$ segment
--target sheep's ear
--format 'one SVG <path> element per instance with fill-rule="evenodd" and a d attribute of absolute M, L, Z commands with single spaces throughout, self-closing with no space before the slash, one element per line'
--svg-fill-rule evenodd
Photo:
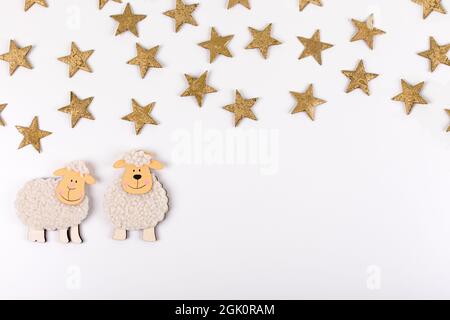
<path fill-rule="evenodd" d="M 53 174 L 56 176 L 62 177 L 63 175 L 64 177 L 66 173 L 66 169 L 64 168 L 63 168 L 56 170 Z"/>
<path fill-rule="evenodd" d="M 87 176 L 84 176 L 85 181 L 88 185 L 92 185 L 96 183 L 96 181 L 94 177 L 90 175 L 85 175 Z"/>
<path fill-rule="evenodd" d="M 156 160 L 151 160 L 148 166 L 152 169 L 159 170 L 163 169 L 164 167 L 164 165 L 160 162 Z"/>
<path fill-rule="evenodd" d="M 119 160 L 115 162 L 113 166 L 115 169 L 116 167 L 116 169 L 125 167 L 125 161 L 123 160 Z"/>

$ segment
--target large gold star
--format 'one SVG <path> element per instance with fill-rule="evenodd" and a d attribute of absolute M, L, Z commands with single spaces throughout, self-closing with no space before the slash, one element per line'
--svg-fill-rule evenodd
<path fill-rule="evenodd" d="M 38 117 L 34 117 L 30 126 L 28 127 L 16 126 L 17 129 L 24 137 L 19 146 L 19 149 L 31 144 L 38 152 L 41 152 L 41 145 L 40 140 L 52 134 L 51 132 L 40 130 L 38 121 Z"/>
<path fill-rule="evenodd" d="M 423 9 L 423 19 L 425 19 L 434 11 L 444 14 L 446 14 L 446 10 L 444 8 L 442 4 L 442 0 L 412 0 L 413 2 L 417 4 L 422 5 Z"/>
<path fill-rule="evenodd" d="M 9 51 L 10 52 L 0 55 L 0 59 L 9 63 L 9 72 L 12 76 L 17 69 L 17 68 L 21 66 L 29 69 L 33 68 L 29 61 L 27 60 L 27 56 L 33 46 L 29 46 L 22 48 L 19 47 L 14 40 L 10 40 Z"/>
<path fill-rule="evenodd" d="M 416 85 L 410 85 L 409 83 L 402 79 L 401 82 L 403 92 L 392 99 L 392 100 L 402 102 L 405 104 L 406 112 L 409 115 L 416 104 L 429 104 L 420 94 L 423 88 L 425 83 L 423 82 Z"/>
<path fill-rule="evenodd" d="M 99 9 L 102 9 L 110 0 L 99 0 Z M 122 0 L 111 0 L 113 1 L 118 3 L 122 3 Z"/>
<path fill-rule="evenodd" d="M 303 11 L 306 6 L 310 4 L 313 4 L 318 6 L 322 6 L 321 0 L 300 0 L 299 5 L 300 11 Z"/>
<path fill-rule="evenodd" d="M 229 9 L 237 5 L 238 4 L 240 4 L 248 9 L 251 9 L 250 5 L 249 0 L 229 0 L 228 3 L 228 9 Z"/>
<path fill-rule="evenodd" d="M 342 71 L 345 76 L 350 80 L 350 82 L 346 91 L 348 93 L 358 88 L 368 95 L 370 95 L 369 85 L 369 81 L 370 81 L 378 77 L 378 74 L 367 73 L 365 69 L 364 62 L 360 60 L 357 67 L 355 71 Z"/>
<path fill-rule="evenodd" d="M 144 78 L 150 68 L 162 68 L 162 66 L 157 60 L 155 56 L 158 52 L 159 46 L 154 47 L 148 50 L 136 43 L 137 56 L 131 60 L 127 62 L 128 64 L 135 65 L 139 66 L 142 79 Z"/>
<path fill-rule="evenodd" d="M 118 28 L 117 26 L 116 36 L 125 32 L 128 31 L 135 35 L 137 37 L 139 37 L 137 26 L 139 22 L 146 18 L 146 15 L 134 14 L 131 6 L 128 2 L 123 13 L 118 15 L 111 15 L 111 17 L 119 23 Z"/>
<path fill-rule="evenodd" d="M 24 10 L 27 11 L 35 4 L 38 4 L 44 7 L 48 7 L 46 0 L 25 0 Z"/>
<path fill-rule="evenodd" d="M 445 44 L 447 45 L 440 46 L 433 37 L 430 37 L 429 41 L 430 45 L 430 49 L 426 51 L 419 53 L 419 55 L 430 60 L 430 64 L 431 72 L 434 72 L 439 65 L 439 64 L 443 64 L 449 66 L 450 66 L 450 61 L 447 55 L 450 49 L 450 44 Z"/>
<path fill-rule="evenodd" d="M 70 92 L 70 104 L 57 110 L 66 113 L 71 114 L 71 125 L 73 129 L 82 118 L 91 120 L 95 120 L 94 116 L 88 111 L 88 108 L 92 102 L 94 98 L 90 97 L 86 99 L 79 99 L 74 92 Z"/>
<path fill-rule="evenodd" d="M 299 41 L 304 45 L 304 50 L 299 58 L 302 59 L 311 56 L 322 66 L 322 51 L 326 50 L 333 47 L 333 45 L 327 43 L 321 42 L 320 30 L 316 30 L 314 34 L 311 38 L 298 37 Z"/>
<path fill-rule="evenodd" d="M 259 49 L 264 59 L 267 59 L 268 55 L 269 48 L 272 46 L 279 45 L 282 43 L 281 42 L 271 37 L 272 28 L 272 24 L 268 24 L 262 31 L 249 27 L 253 39 L 250 43 L 245 49 Z"/>
<path fill-rule="evenodd" d="M 150 114 L 153 110 L 155 106 L 154 102 L 148 105 L 143 107 L 138 104 L 133 98 L 132 101 L 132 106 L 133 112 L 123 117 L 122 119 L 127 121 L 134 122 L 136 135 L 139 135 L 145 125 L 149 124 L 154 125 L 159 125 Z"/>
<path fill-rule="evenodd" d="M 1 114 L 4 110 L 6 108 L 7 104 L 0 104 L 0 126 L 5 126 L 5 123 L 1 116 Z"/>
<path fill-rule="evenodd" d="M 235 96 L 235 103 L 228 105 L 222 108 L 228 111 L 235 114 L 235 126 L 237 126 L 243 118 L 248 118 L 256 121 L 257 119 L 255 115 L 252 110 L 253 106 L 255 105 L 258 100 L 258 98 L 247 99 L 243 98 L 240 92 L 236 89 Z"/>
<path fill-rule="evenodd" d="M 178 32 L 183 25 L 186 24 L 190 24 L 194 26 L 198 25 L 192 14 L 196 9 L 198 5 L 199 4 L 195 4 L 187 5 L 181 0 L 177 0 L 176 3 L 176 8 L 172 10 L 166 12 L 163 14 L 175 20 L 176 32 Z"/>
<path fill-rule="evenodd" d="M 87 72 L 93 72 L 87 62 L 89 58 L 94 52 L 94 50 L 82 51 L 79 48 L 76 43 L 72 42 L 71 45 L 71 50 L 70 55 L 58 58 L 58 60 L 68 65 L 69 67 L 69 78 L 73 77 L 79 70 L 83 70 Z"/>
<path fill-rule="evenodd" d="M 207 84 L 207 80 L 208 72 L 206 71 L 198 78 L 196 78 L 186 74 L 185 76 L 188 82 L 189 86 L 186 91 L 182 93 L 182 97 L 194 96 L 200 108 L 203 104 L 204 95 L 217 92 L 217 90 Z"/>
<path fill-rule="evenodd" d="M 233 39 L 234 35 L 222 36 L 219 35 L 213 26 L 211 30 L 210 40 L 200 43 L 199 45 L 204 48 L 210 51 L 210 63 L 214 62 L 218 55 L 223 55 L 227 57 L 233 57 L 227 46 L 229 42 Z"/>
<path fill-rule="evenodd" d="M 323 104 L 327 101 L 314 97 L 313 88 L 312 83 L 304 93 L 291 92 L 292 96 L 297 100 L 297 104 L 291 114 L 295 114 L 301 112 L 306 112 L 310 119 L 314 121 L 315 115 L 315 107 Z"/>
<path fill-rule="evenodd" d="M 446 112 L 449 117 L 450 115 L 450 109 L 445 109 Z M 450 125 L 447 129 L 447 132 L 450 132 Z"/>
<path fill-rule="evenodd" d="M 374 38 L 375 36 L 385 34 L 385 31 L 378 29 L 374 27 L 374 17 L 372 13 L 366 21 L 359 21 L 355 19 L 351 19 L 354 25 L 357 30 L 351 40 L 352 42 L 362 40 L 366 42 L 370 49 L 373 49 Z"/>

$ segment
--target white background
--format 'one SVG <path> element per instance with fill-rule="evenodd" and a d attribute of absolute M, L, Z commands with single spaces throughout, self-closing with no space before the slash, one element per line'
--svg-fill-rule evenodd
<path fill-rule="evenodd" d="M 430 74 L 427 60 L 416 54 L 428 49 L 428 37 L 433 35 L 440 44 L 449 43 L 450 16 L 435 13 L 423 21 L 421 8 L 408 0 L 324 0 L 322 8 L 311 5 L 299 13 L 297 0 L 252 0 L 252 11 L 239 6 L 226 11 L 226 0 L 201 0 L 195 15 L 200 27 L 187 26 L 175 34 L 173 20 L 161 14 L 174 7 L 175 0 L 131 1 L 135 12 L 149 15 L 139 26 L 139 43 L 147 47 L 162 45 L 158 57 L 165 69 L 152 69 L 143 81 L 137 67 L 125 64 L 135 55 L 135 37 L 130 34 L 114 37 L 116 24 L 108 15 L 121 13 L 125 5 L 111 2 L 100 12 L 96 0 L 49 0 L 49 9 L 36 6 L 23 13 L 23 0 L 0 2 L 0 52 L 8 51 L 9 39 L 16 39 L 20 46 L 33 45 L 29 58 L 35 69 L 19 69 L 13 77 L 8 76 L 8 63 L 0 62 L 0 102 L 9 104 L 2 115 L 8 125 L 0 130 L 0 298 L 190 298 L 450 298 L 450 216 L 448 208 L 450 137 L 445 131 L 450 122 L 443 109 L 450 106 L 450 67 L 442 66 Z M 63 245 L 57 242 L 57 233 L 50 233 L 47 245 L 37 245 L 26 241 L 26 228 L 17 218 L 14 207 L 15 193 L 29 179 L 47 175 L 75 158 L 88 161 L 100 182 L 89 190 L 94 209 L 82 226 L 84 245 Z M 158 229 L 158 243 L 144 243 L 136 232 L 125 243 L 111 240 L 112 227 L 102 208 L 102 196 L 108 183 L 120 173 L 111 166 L 123 153 L 136 147 L 152 151 L 168 166 L 158 174 L 171 196 L 171 211 Z M 250 159 L 219 142 L 234 135 L 232 115 L 220 108 L 233 101 L 235 89 L 241 89 L 246 98 L 261 97 L 254 110 L 260 121 L 242 120 L 238 136 L 251 132 L 260 136 L 259 141 L 246 143 L 255 158 Z M 220 92 L 207 96 L 202 110 L 197 107 L 194 99 L 178 96 L 187 88 L 183 73 L 197 76 L 207 69 L 211 73 L 209 81 Z M 134 136 L 133 124 L 119 119 L 131 111 L 131 97 L 142 103 L 158 102 L 153 114 L 160 126 L 147 126 L 139 137 Z M 367 70 L 381 75 L 370 83 L 372 94 L 369 98 L 359 91 L 346 95 L 347 80 L 340 70 L 353 70 L 360 58 L 365 60 Z M 295 103 L 288 91 L 304 91 L 309 83 L 315 83 L 315 95 L 329 102 L 317 108 L 315 123 L 303 114 L 290 115 Z M 426 80 L 423 95 L 431 104 L 417 107 L 407 117 L 402 104 L 390 100 L 400 92 L 401 77 L 414 84 Z M 269 59 L 264 61 L 257 50 L 244 50 L 250 39 L 248 26 L 260 29 L 272 21 L 274 36 L 284 44 L 271 49 Z M 230 46 L 235 58 L 221 57 L 210 66 L 208 52 L 196 44 L 208 39 L 211 25 L 223 35 L 236 34 Z M 81 72 L 69 80 L 67 66 L 56 59 L 68 54 L 71 40 L 83 50 L 96 49 L 90 61 L 94 73 Z M 95 97 L 90 109 L 97 120 L 83 120 L 71 130 L 69 116 L 56 110 L 68 103 L 71 89 L 82 98 Z M 38 154 L 31 146 L 17 151 L 21 138 L 14 125 L 28 126 L 34 116 L 39 115 L 41 128 L 55 133 L 42 141 L 43 154 Z M 349 42 L 354 31 L 350 18 L 362 20 L 374 12 L 376 25 L 388 33 L 377 38 L 373 52 L 362 42 Z M 311 59 L 297 60 L 303 48 L 296 36 L 310 37 L 317 28 L 322 31 L 322 40 L 336 45 L 323 53 L 323 67 Z M 221 164 L 220 154 L 232 160 Z M 210 159 L 211 147 L 219 158 Z M 450 10 L 449 0 L 442 2 Z"/>

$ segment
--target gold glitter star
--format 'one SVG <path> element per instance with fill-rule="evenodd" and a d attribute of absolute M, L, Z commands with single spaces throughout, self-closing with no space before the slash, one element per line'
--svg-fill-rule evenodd
<path fill-rule="evenodd" d="M 403 92 L 392 99 L 392 100 L 402 102 L 405 104 L 406 112 L 409 116 L 415 104 L 429 104 L 420 94 L 425 84 L 426 83 L 422 82 L 416 85 L 410 85 L 409 83 L 402 79 L 401 82 Z"/>
<path fill-rule="evenodd" d="M 207 80 L 208 72 L 206 71 L 198 78 L 196 78 L 186 74 L 185 76 L 188 82 L 189 86 L 186 91 L 182 93 L 182 97 L 194 96 L 200 108 L 203 104 L 204 95 L 217 92 L 217 90 L 211 87 L 207 84 Z"/>
<path fill-rule="evenodd" d="M 157 60 L 155 56 L 158 52 L 159 46 L 154 47 L 148 50 L 136 43 L 137 56 L 131 60 L 126 63 L 133 65 L 137 65 L 140 69 L 141 77 L 144 78 L 150 68 L 162 68 L 162 66 Z"/>
<path fill-rule="evenodd" d="M 25 0 L 24 10 L 27 11 L 35 4 L 38 4 L 44 7 L 48 7 L 46 0 Z"/>
<path fill-rule="evenodd" d="M 362 40 L 366 42 L 370 49 L 373 49 L 374 38 L 375 36 L 385 34 L 385 31 L 378 29 L 374 27 L 374 16 L 372 13 L 366 21 L 359 21 L 355 19 L 352 19 L 352 22 L 357 30 L 354 36 L 352 37 L 351 42 Z"/>
<path fill-rule="evenodd" d="M 291 92 L 292 96 L 297 100 L 297 104 L 291 114 L 295 114 L 301 112 L 306 112 L 310 119 L 314 121 L 315 115 L 315 107 L 316 107 L 325 103 L 327 101 L 314 97 L 313 89 L 313 85 L 311 84 L 306 91 L 307 92 L 301 93 L 295 92 Z"/>
<path fill-rule="evenodd" d="M 199 45 L 204 48 L 210 51 L 210 63 L 214 62 L 218 55 L 223 55 L 227 57 L 233 57 L 227 46 L 229 42 L 233 39 L 234 35 L 222 36 L 219 35 L 214 27 L 211 30 L 210 40 L 200 43 Z"/>
<path fill-rule="evenodd" d="M 240 4 L 248 9 L 251 9 L 250 5 L 249 0 L 229 0 L 228 3 L 228 9 L 229 9 L 237 5 L 238 4 Z"/>
<path fill-rule="evenodd" d="M 177 0 L 176 3 L 176 8 L 172 10 L 166 12 L 163 14 L 175 20 L 176 30 L 177 33 L 183 25 L 186 24 L 190 24 L 194 26 L 198 25 L 196 21 L 192 15 L 193 13 L 196 9 L 199 3 L 195 4 L 187 5 L 181 0 Z"/>
<path fill-rule="evenodd" d="M 450 66 L 450 61 L 447 55 L 450 50 L 450 44 L 440 46 L 433 37 L 430 37 L 429 41 L 430 45 L 430 49 L 426 51 L 419 53 L 419 55 L 430 60 L 431 73 L 432 72 L 434 72 L 439 65 L 439 64 L 443 64 L 449 66 Z"/>
<path fill-rule="evenodd" d="M 31 144 L 40 154 L 41 151 L 41 145 L 40 140 L 52 134 L 51 132 L 40 130 L 39 126 L 38 117 L 34 117 L 30 126 L 28 127 L 16 126 L 17 129 L 24 137 L 19 146 L 19 149 Z"/>
<path fill-rule="evenodd" d="M 346 91 L 348 93 L 358 88 L 368 95 L 370 95 L 369 85 L 369 81 L 370 81 L 378 77 L 378 74 L 368 73 L 365 70 L 364 61 L 360 60 L 357 67 L 355 71 L 341 71 L 350 81 L 349 85 Z"/>
<path fill-rule="evenodd" d="M 442 4 L 442 0 L 412 0 L 413 2 L 417 4 L 422 5 L 423 9 L 423 19 L 425 19 L 434 11 L 444 14 L 446 14 L 446 10 L 444 8 Z"/>
<path fill-rule="evenodd" d="M 303 11 L 307 5 L 312 4 L 319 6 L 322 6 L 321 0 L 300 0 L 299 5 L 300 11 Z"/>
<path fill-rule="evenodd" d="M 250 43 L 245 49 L 259 49 L 264 59 L 267 59 L 268 55 L 269 48 L 272 46 L 279 45 L 281 44 L 281 42 L 271 37 L 272 28 L 272 24 L 268 24 L 264 29 L 260 31 L 253 28 L 249 27 L 253 39 Z"/>
<path fill-rule="evenodd" d="M 99 0 L 99 9 L 101 10 L 110 0 Z M 122 3 L 122 0 L 111 0 L 113 1 L 118 3 Z"/>
<path fill-rule="evenodd" d="M 243 118 L 248 118 L 256 121 L 257 119 L 255 115 L 252 110 L 253 106 L 255 105 L 259 98 L 244 99 L 241 94 L 237 89 L 235 95 L 235 103 L 228 105 L 222 108 L 228 111 L 235 114 L 235 127 L 237 127 L 240 122 Z"/>
<path fill-rule="evenodd" d="M 322 66 L 322 51 L 326 50 L 333 47 L 333 45 L 327 43 L 321 42 L 320 30 L 317 30 L 314 34 L 310 39 L 303 37 L 298 37 L 298 40 L 305 46 L 304 50 L 299 58 L 302 59 L 311 56 Z"/>
<path fill-rule="evenodd" d="M 91 120 L 95 120 L 94 116 L 88 111 L 88 108 L 92 102 L 94 98 L 90 97 L 86 99 L 79 99 L 74 92 L 70 92 L 70 104 L 57 110 L 66 113 L 71 114 L 71 124 L 73 129 L 82 118 Z"/>
<path fill-rule="evenodd" d="M 10 52 L 0 55 L 0 59 L 9 63 L 9 72 L 12 76 L 20 65 L 21 66 L 29 69 L 33 68 L 27 59 L 27 56 L 33 46 L 29 46 L 22 48 L 19 47 L 14 40 L 10 40 L 9 51 Z"/>
<path fill-rule="evenodd" d="M 445 109 L 446 112 L 449 117 L 450 115 L 450 109 Z M 447 129 L 447 132 L 450 132 L 450 125 Z"/>
<path fill-rule="evenodd" d="M 149 124 L 154 125 L 159 125 L 150 114 L 153 110 L 155 106 L 154 102 L 147 105 L 143 107 L 138 104 L 133 98 L 132 101 L 132 106 L 133 112 L 129 114 L 121 119 L 127 121 L 134 122 L 136 135 L 139 135 L 145 125 Z"/>
<path fill-rule="evenodd" d="M 137 26 L 139 22 L 146 18 L 146 15 L 134 14 L 131 6 L 128 2 L 123 13 L 118 15 L 111 15 L 110 17 L 117 21 L 119 24 L 116 32 L 116 36 L 125 32 L 128 31 L 135 35 L 137 37 L 139 37 Z"/>
<path fill-rule="evenodd" d="M 0 104 L 0 126 L 5 126 L 5 123 L 1 116 L 1 114 L 4 110 L 6 108 L 7 104 Z"/>
<path fill-rule="evenodd" d="M 79 48 L 76 43 L 72 42 L 71 45 L 71 51 L 70 55 L 58 58 L 58 60 L 68 65 L 69 67 L 69 78 L 73 77 L 79 70 L 83 70 L 89 72 L 93 72 L 87 62 L 89 58 L 94 52 L 94 50 L 82 51 Z"/>

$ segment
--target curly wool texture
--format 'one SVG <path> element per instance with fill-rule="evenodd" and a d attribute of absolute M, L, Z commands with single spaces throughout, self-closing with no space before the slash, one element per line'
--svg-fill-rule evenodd
<path fill-rule="evenodd" d="M 28 182 L 18 193 L 16 201 L 16 205 L 17 213 L 21 221 L 26 225 L 36 230 L 53 230 L 66 229 L 72 226 L 78 225 L 87 217 L 89 209 L 89 201 L 86 195 L 83 202 L 75 206 L 66 205 L 59 201 L 56 196 L 56 188 L 60 178 L 40 178 Z"/>
<path fill-rule="evenodd" d="M 137 167 L 141 167 L 146 164 L 147 164 L 152 160 L 152 156 L 144 151 L 140 150 L 136 150 L 128 153 L 124 155 L 123 159 L 126 163 L 137 166 Z"/>
<path fill-rule="evenodd" d="M 68 164 L 67 163 L 66 169 L 68 169 L 68 170 L 80 173 L 82 175 L 86 175 L 90 174 L 90 173 L 89 169 L 84 161 L 74 161 Z"/>
<path fill-rule="evenodd" d="M 105 209 L 109 215 L 114 226 L 119 229 L 132 230 L 142 230 L 154 227 L 163 220 L 168 210 L 168 199 L 166 191 L 158 180 L 154 174 L 152 191 L 146 194 L 140 195 L 132 195 L 123 190 L 121 183 L 121 179 L 118 179 L 110 185 L 105 195 Z"/>

